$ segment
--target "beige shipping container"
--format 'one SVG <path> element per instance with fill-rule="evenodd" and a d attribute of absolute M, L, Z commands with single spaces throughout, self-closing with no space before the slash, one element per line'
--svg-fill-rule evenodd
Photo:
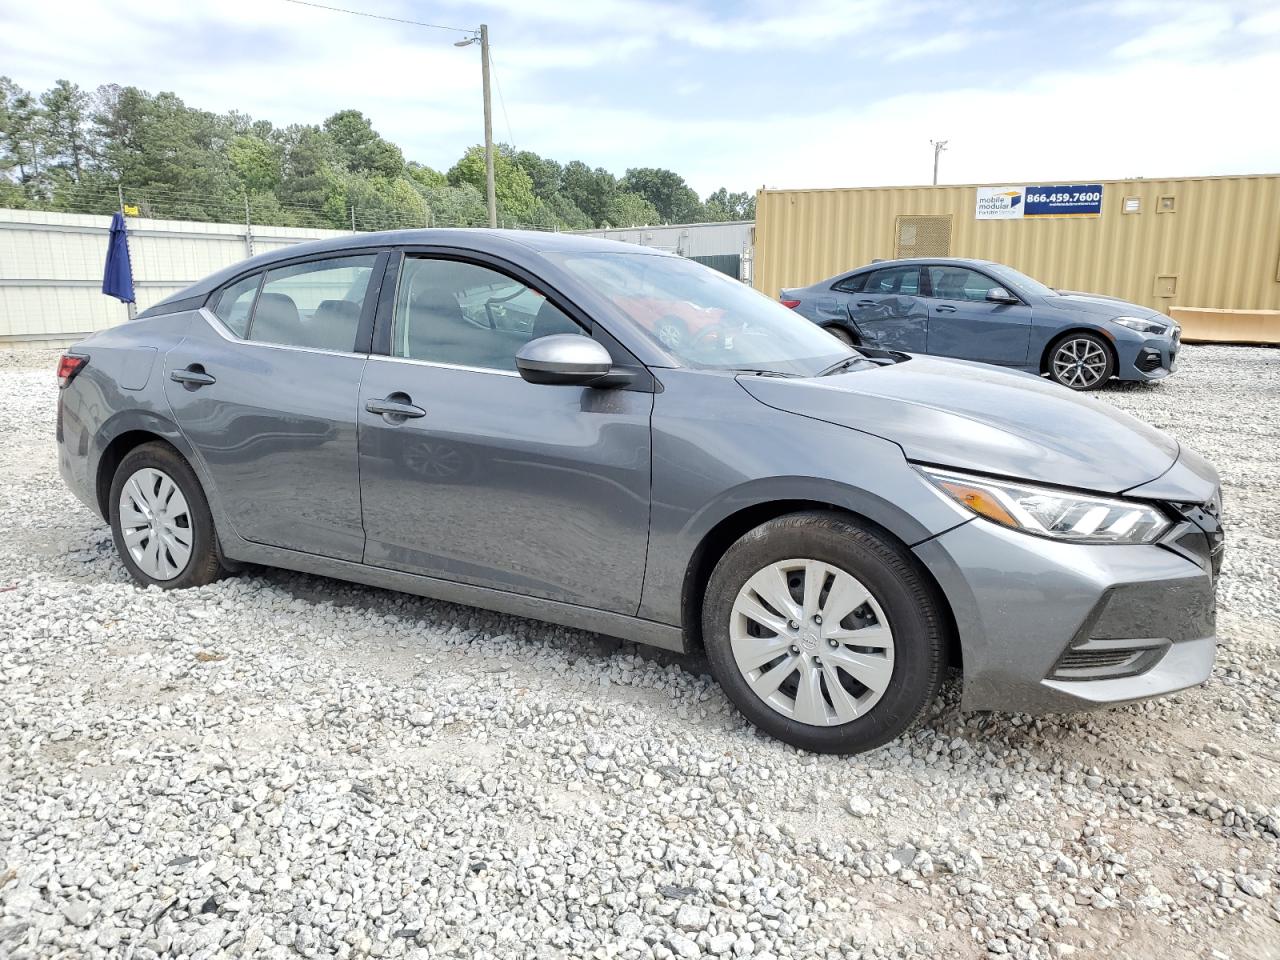
<path fill-rule="evenodd" d="M 1056 288 L 1111 295 L 1167 312 L 1174 306 L 1253 311 L 1280 309 L 1280 174 L 1151 180 L 1076 181 L 1103 184 L 1100 216 L 977 220 L 976 197 L 979 185 L 789 190 L 761 190 L 757 196 L 754 284 L 773 297 L 781 288 L 804 286 L 884 257 L 947 256 L 987 259 L 1008 264 Z"/>

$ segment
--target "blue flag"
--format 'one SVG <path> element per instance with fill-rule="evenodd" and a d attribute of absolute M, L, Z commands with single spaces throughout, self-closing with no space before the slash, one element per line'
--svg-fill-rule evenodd
<path fill-rule="evenodd" d="M 126 303 L 135 303 L 135 296 L 125 221 L 123 215 L 117 211 L 112 217 L 108 247 L 103 279 L 102 292 Z"/>

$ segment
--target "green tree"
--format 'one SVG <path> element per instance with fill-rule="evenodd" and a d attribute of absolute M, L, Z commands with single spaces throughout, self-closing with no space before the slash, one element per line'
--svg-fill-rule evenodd
<path fill-rule="evenodd" d="M 495 193 L 500 215 L 503 219 L 515 221 L 522 224 L 531 224 L 536 214 L 536 201 L 531 180 L 522 167 L 510 156 L 502 150 L 497 150 L 494 155 Z M 448 181 L 452 186 L 472 185 L 484 196 L 487 190 L 484 150 L 482 146 L 472 146 L 447 174 Z"/>
<path fill-rule="evenodd" d="M 259 194 L 272 193 L 282 184 L 284 147 L 280 142 L 268 140 L 256 135 L 246 133 L 233 137 L 228 146 L 228 155 L 233 172 L 246 192 Z"/>
<path fill-rule="evenodd" d="M 563 167 L 555 160 L 544 158 L 533 152 L 525 150 L 513 153 L 512 158 L 530 178 L 534 195 L 549 204 L 560 195 L 563 172 Z"/>
<path fill-rule="evenodd" d="M 713 221 L 737 221 L 754 219 L 755 207 L 755 196 L 744 192 L 730 193 L 727 188 L 721 187 L 707 197 L 704 206 L 706 218 Z"/>
<path fill-rule="evenodd" d="M 76 85 L 65 80 L 58 80 L 55 85 L 41 96 L 43 152 L 46 164 L 51 168 L 63 170 L 72 180 L 79 182 L 93 159 L 92 133 L 90 129 L 91 101 L 89 95 Z"/>
<path fill-rule="evenodd" d="M 599 226 L 607 222 L 609 204 L 618 191 L 618 183 L 613 175 L 602 168 L 592 169 L 580 161 L 572 161 L 564 166 L 561 181 L 561 194 L 589 218 L 592 226 Z"/>
<path fill-rule="evenodd" d="M 609 203 L 607 208 L 606 219 L 608 225 L 616 227 L 648 226 L 659 222 L 659 213 L 648 200 L 636 193 L 617 193 Z"/>
<path fill-rule="evenodd" d="M 404 173 L 404 158 L 400 149 L 376 133 L 370 122 L 361 112 L 354 110 L 344 110 L 330 116 L 324 123 L 324 131 L 329 134 L 348 168 L 352 173 L 378 175 L 393 179 Z"/>
<path fill-rule="evenodd" d="M 697 194 L 680 176 L 672 171 L 660 168 L 630 168 L 618 184 L 622 190 L 640 195 L 650 202 L 657 211 L 662 222 L 670 223 L 687 223 L 702 220 L 705 214 Z"/>
<path fill-rule="evenodd" d="M 31 93 L 19 86 L 6 76 L 0 76 L 0 170 L 12 177 L 24 188 L 33 188 L 37 186 L 41 170 L 40 151 L 41 115 L 38 103 Z"/>

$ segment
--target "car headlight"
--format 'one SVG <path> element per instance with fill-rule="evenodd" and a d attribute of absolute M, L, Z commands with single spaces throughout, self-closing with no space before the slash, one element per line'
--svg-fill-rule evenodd
<path fill-rule="evenodd" d="M 1151 319 L 1122 316 L 1113 318 L 1113 322 L 1140 333 L 1147 333 L 1154 334 L 1166 332 L 1168 328 L 1162 321 Z"/>
<path fill-rule="evenodd" d="M 1080 543 L 1142 544 L 1154 542 L 1170 528 L 1171 522 L 1156 506 L 1143 502 L 1103 497 L 1028 484 L 968 475 L 940 469 L 921 467 L 922 472 L 936 485 L 957 502 L 980 516 L 1006 527 L 1039 536 Z"/>

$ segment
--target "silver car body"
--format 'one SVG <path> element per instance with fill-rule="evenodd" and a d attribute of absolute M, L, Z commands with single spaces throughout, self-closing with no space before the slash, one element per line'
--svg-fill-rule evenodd
<path fill-rule="evenodd" d="M 113 468 L 134 445 L 161 437 L 187 458 L 204 486 L 225 557 L 386 587 L 596 631 L 681 651 L 697 643 L 701 591 L 718 554 L 745 531 L 781 513 L 816 507 L 846 511 L 887 531 L 912 550 L 947 600 L 966 709 L 1069 710 L 1166 693 L 1206 680 L 1214 657 L 1214 582 L 1221 555 L 1217 477 L 1210 465 L 1166 435 L 1106 405 L 1032 377 L 979 364 L 899 354 L 870 369 L 810 378 L 784 378 L 684 367 L 614 304 L 559 264 L 566 251 L 616 251 L 610 242 L 547 234 L 440 230 L 368 235 L 296 246 L 255 257 L 195 285 L 132 322 L 89 337 L 73 349 L 90 361 L 59 397 L 58 435 L 60 472 L 82 501 L 104 518 Z M 404 251 L 467 258 L 535 282 L 633 374 L 627 386 L 609 389 L 531 384 L 517 374 L 389 357 L 389 311 Z M 358 249 L 378 258 L 354 349 L 331 351 L 240 340 L 209 311 L 209 298 L 228 284 L 267 266 L 345 255 Z M 1176 522 L 1158 544 L 1123 546 L 1056 542 L 1003 528 L 964 509 L 924 477 L 921 463 L 1159 502 Z M 425 415 L 400 421 L 366 411 L 370 401 L 404 393 Z M 217 380 L 202 386 L 171 378 L 199 367 Z M 627 255 L 668 256 L 630 247 Z"/>

